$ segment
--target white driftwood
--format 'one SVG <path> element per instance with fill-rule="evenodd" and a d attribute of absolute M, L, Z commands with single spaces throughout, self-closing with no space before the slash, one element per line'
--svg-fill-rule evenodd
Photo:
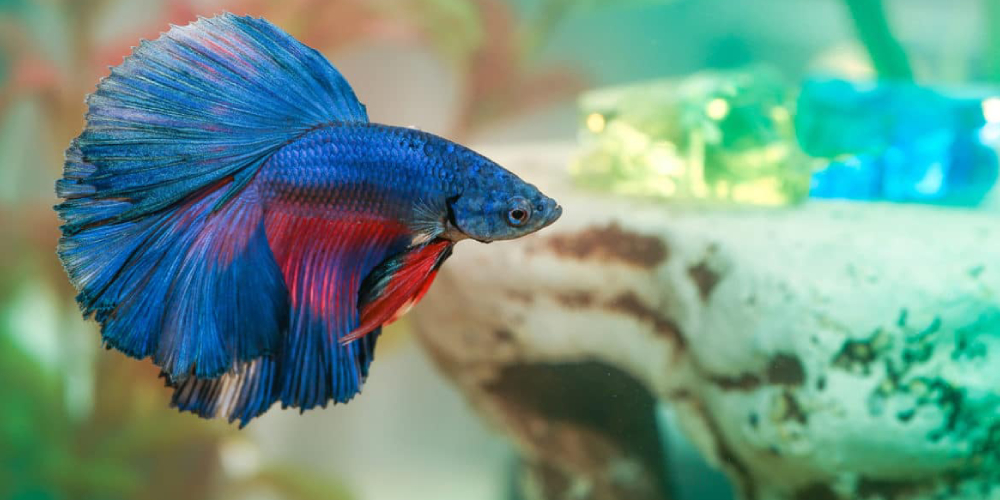
<path fill-rule="evenodd" d="M 525 489 L 536 499 L 577 492 L 576 498 L 666 498 L 656 453 L 644 449 L 627 431 L 614 430 L 616 413 L 591 418 L 573 414 L 573 410 L 600 412 L 566 395 L 592 394 L 594 405 L 609 405 L 640 429 L 647 406 L 622 399 L 647 397 L 673 406 L 687 435 L 710 461 L 723 467 L 744 499 L 975 499 L 1000 497 L 1000 221 L 995 214 L 912 205 L 820 202 L 784 209 L 690 207 L 580 191 L 565 176 L 569 148 L 542 146 L 491 150 L 486 153 L 558 199 L 564 207 L 564 218 L 541 233 L 511 242 L 459 244 L 428 296 L 412 313 L 420 338 L 444 372 L 455 380 L 482 414 L 510 434 L 528 463 Z M 604 370 L 621 391 L 587 374 Z"/>

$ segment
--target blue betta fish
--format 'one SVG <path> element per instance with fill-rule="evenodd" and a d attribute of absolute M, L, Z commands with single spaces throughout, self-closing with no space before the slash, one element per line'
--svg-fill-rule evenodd
<path fill-rule="evenodd" d="M 97 319 L 105 345 L 139 359 L 151 357 L 174 391 L 171 404 L 183 411 L 246 423 L 278 403 L 303 410 L 352 399 L 366 379 L 380 329 L 420 299 L 458 240 L 472 239 L 484 242 L 516 238 L 550 225 L 562 214 L 556 202 L 487 158 L 443 138 L 416 130 L 371 123 L 348 83 L 326 59 L 265 20 L 226 14 L 169 30 L 154 42 L 143 41 L 89 96 L 86 127 L 67 149 L 63 178 L 56 183 L 57 195 L 66 200 L 55 208 L 64 223 L 57 252 L 74 286 L 83 315 Z"/>

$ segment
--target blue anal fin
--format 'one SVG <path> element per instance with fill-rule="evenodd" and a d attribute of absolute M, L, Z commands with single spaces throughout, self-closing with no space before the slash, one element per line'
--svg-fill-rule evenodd
<path fill-rule="evenodd" d="M 233 370 L 215 378 L 201 379 L 193 376 L 179 381 L 171 382 L 168 376 L 168 385 L 174 388 L 171 405 L 182 411 L 194 413 L 204 418 L 225 418 L 230 422 L 239 421 L 241 427 L 270 408 L 276 400 L 275 386 L 277 370 L 276 362 L 270 357 L 263 357 L 252 361 L 238 363 Z"/>
<path fill-rule="evenodd" d="M 276 210 L 265 214 L 268 239 L 288 284 L 290 303 L 289 326 L 281 347 L 280 399 L 284 407 L 296 407 L 304 411 L 319 406 L 326 406 L 330 400 L 341 403 L 349 401 L 361 390 L 374 354 L 374 337 L 368 342 L 341 343 L 341 339 L 360 325 L 358 301 L 363 279 L 389 255 L 396 253 L 410 240 L 404 226 L 390 220 L 361 219 L 359 215 L 347 214 L 342 218 L 304 217 Z"/>
<path fill-rule="evenodd" d="M 248 362 L 239 362 L 229 371 L 215 378 L 202 379 L 193 376 L 173 382 L 167 374 L 162 374 L 167 380 L 167 385 L 174 389 L 171 405 L 180 411 L 193 413 L 204 418 L 225 418 L 230 422 L 239 421 L 241 429 L 253 419 L 263 414 L 280 398 L 281 380 L 280 356 L 267 356 Z M 381 329 L 377 329 L 353 344 L 351 360 L 344 364 L 356 367 L 362 380 L 367 377 L 370 364 L 374 358 L 375 345 Z"/>

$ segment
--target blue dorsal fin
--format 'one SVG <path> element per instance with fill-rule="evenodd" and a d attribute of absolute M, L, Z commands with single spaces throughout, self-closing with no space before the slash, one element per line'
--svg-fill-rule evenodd
<path fill-rule="evenodd" d="M 309 130 L 332 122 L 367 122 L 366 112 L 343 77 L 316 51 L 305 46 L 264 20 L 226 14 L 172 29 L 155 41 L 142 43 L 90 96 L 86 127 L 67 149 L 63 178 L 56 182 L 56 195 L 66 200 L 55 208 L 64 222 L 58 253 L 76 289 L 81 310 L 99 321 L 105 343 L 136 358 L 150 357 L 174 380 L 216 377 L 237 365 L 276 352 L 288 320 L 288 293 L 264 232 L 263 208 L 251 179 L 272 153 Z"/>
<path fill-rule="evenodd" d="M 181 27 L 175 26 L 155 41 L 143 43 L 115 69 L 88 99 L 87 127 L 77 141 L 83 158 L 96 168 L 79 184 L 95 191 L 93 197 L 127 199 L 132 207 L 117 216 L 121 219 L 140 217 L 173 204 L 196 191 L 228 177 L 236 179 L 220 205 L 246 184 L 267 157 L 287 142 L 317 126 L 333 122 L 368 122 L 365 110 L 344 78 L 323 56 L 262 19 L 226 14 Z M 67 221 L 68 231 L 80 229 L 74 221 Z"/>

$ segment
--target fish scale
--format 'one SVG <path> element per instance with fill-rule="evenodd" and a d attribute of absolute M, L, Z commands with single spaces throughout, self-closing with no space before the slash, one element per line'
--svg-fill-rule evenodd
<path fill-rule="evenodd" d="M 305 212 L 309 206 L 321 210 L 341 210 L 351 212 L 372 212 L 402 220 L 412 216 L 412 199 L 445 199 L 460 193 L 463 188 L 460 169 L 470 163 L 461 161 L 460 155 L 475 155 L 470 150 L 459 148 L 445 139 L 411 129 L 374 124 L 344 124 L 319 128 L 278 150 L 262 168 L 254 182 L 260 185 L 266 203 L 278 205 L 295 204 Z M 449 150 L 453 156 L 445 160 L 440 153 Z M 372 189 L 380 190 L 380 196 L 371 196 Z M 330 169 L 329 164 L 336 164 L 338 168 Z M 370 151 L 360 156 L 357 151 Z"/>

